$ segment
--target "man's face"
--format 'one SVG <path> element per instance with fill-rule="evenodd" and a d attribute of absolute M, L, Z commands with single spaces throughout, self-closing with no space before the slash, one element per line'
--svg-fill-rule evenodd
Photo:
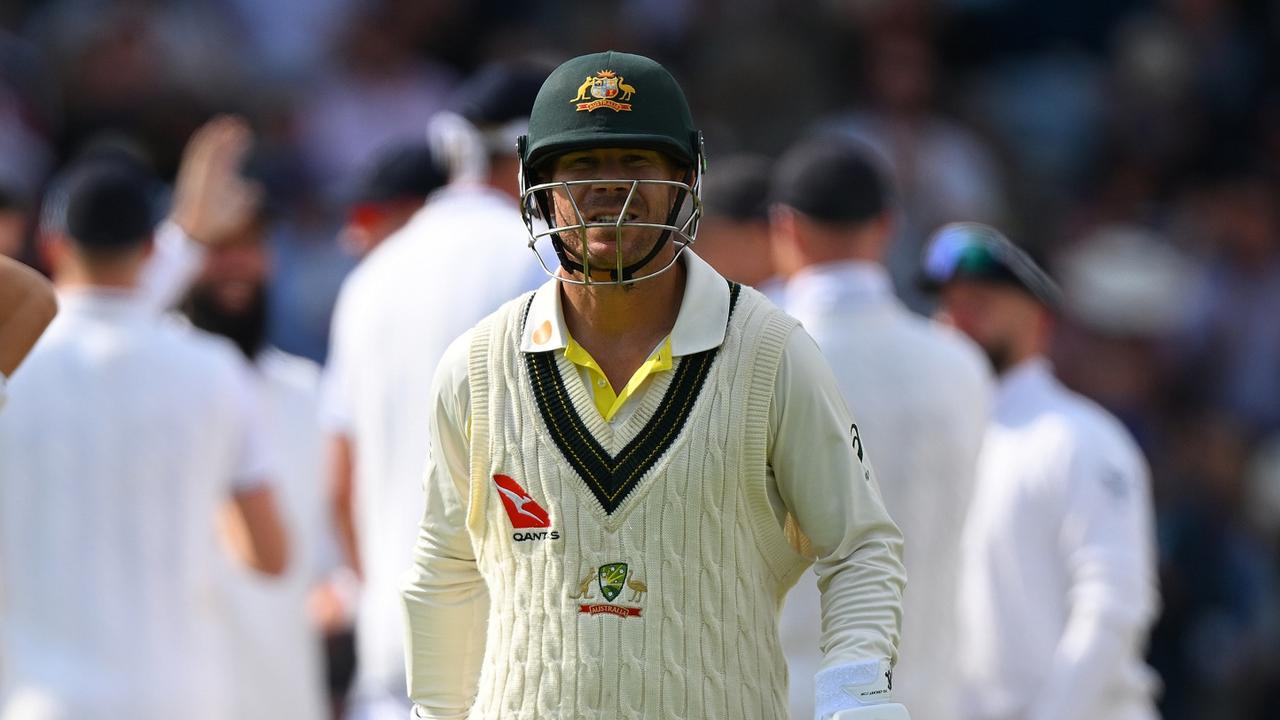
<path fill-rule="evenodd" d="M 238 314 L 246 311 L 255 301 L 260 291 L 265 285 L 270 269 L 269 256 L 263 239 L 264 229 L 259 224 L 254 223 L 209 250 L 203 271 L 197 281 L 196 286 L 220 307 L 222 311 L 231 314 Z"/>
<path fill-rule="evenodd" d="M 675 164 L 664 154 L 653 150 L 612 148 L 570 152 L 556 158 L 551 174 L 553 182 L 602 181 L 553 189 L 551 194 L 555 224 L 561 226 L 596 223 L 615 223 L 621 214 L 624 221 L 661 224 L 666 222 L 678 190 L 675 186 L 630 182 L 636 180 L 653 180 L 668 181 L 680 179 Z M 658 228 L 624 226 L 620 232 L 615 227 L 594 227 L 585 231 L 561 233 L 568 255 L 577 262 L 582 263 L 584 233 L 589 265 L 593 268 L 609 269 L 633 265 L 649 253 L 663 231 Z"/>
<path fill-rule="evenodd" d="M 1026 293 L 1006 284 L 964 280 L 949 282 L 941 292 L 938 319 L 954 326 L 966 334 L 983 349 L 997 372 L 1003 372 L 1016 362 L 1018 349 L 1024 345 L 1027 335 L 1035 332 L 1042 317 L 1043 308 Z"/>
<path fill-rule="evenodd" d="M 186 308 L 189 317 L 198 328 L 230 338 L 248 358 L 254 358 L 265 342 L 267 325 L 267 286 L 270 264 L 264 241 L 265 228 L 255 222 L 209 250 L 203 270 L 190 292 Z"/>

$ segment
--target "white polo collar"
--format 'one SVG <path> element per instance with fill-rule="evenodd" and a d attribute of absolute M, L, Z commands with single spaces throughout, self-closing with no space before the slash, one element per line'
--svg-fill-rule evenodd
<path fill-rule="evenodd" d="M 800 270 L 788 282 L 785 289 L 787 308 L 791 312 L 820 313 L 835 308 L 879 303 L 894 299 L 892 281 L 886 269 L 878 263 L 854 260 L 846 260 L 813 265 Z"/>
<path fill-rule="evenodd" d="M 995 396 L 995 408 L 998 413 L 1016 411 L 1030 403 L 1034 404 L 1041 397 L 1052 390 L 1057 384 L 1051 363 L 1045 356 L 1037 355 L 1027 359 L 1008 369 L 1000 376 Z"/>
<path fill-rule="evenodd" d="M 97 287 L 77 287 L 70 289 L 58 289 L 59 315 L 72 316 L 87 316 L 105 318 L 120 318 L 145 316 L 149 308 L 135 290 L 128 289 Z"/>
<path fill-rule="evenodd" d="M 685 356 L 717 347 L 724 341 L 729 313 L 730 294 L 727 281 L 708 264 L 691 251 L 685 249 L 680 260 L 686 269 L 685 286 L 680 308 L 670 336 L 673 357 Z M 523 333 L 520 348 L 522 352 L 537 352 L 562 349 L 567 346 L 569 335 L 564 319 L 559 282 L 551 278 L 535 292 Z"/>

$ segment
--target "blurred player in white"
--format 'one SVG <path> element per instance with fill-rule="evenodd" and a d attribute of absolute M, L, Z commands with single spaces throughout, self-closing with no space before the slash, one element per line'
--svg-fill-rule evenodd
<path fill-rule="evenodd" d="M 890 188 L 865 150 L 845 140 L 810 139 L 793 146 L 777 162 L 770 195 L 775 248 L 786 264 L 797 269 L 785 287 L 786 310 L 802 322 L 829 360 L 847 404 L 858 411 L 860 437 L 876 451 L 874 464 L 886 508 L 902 530 L 906 543 L 903 561 L 910 579 L 904 596 L 902 636 L 892 690 L 918 720 L 955 720 L 958 716 L 958 676 L 955 664 L 955 605 L 959 538 L 990 404 L 991 374 L 979 349 L 960 333 L 915 315 L 898 300 L 883 259 L 895 233 Z M 818 592 L 813 581 L 803 581 L 787 597 L 780 630 L 791 669 L 791 717 L 812 717 L 813 677 L 821 659 Z"/>
<path fill-rule="evenodd" d="M 327 716 L 320 631 L 308 615 L 308 600 L 336 562 L 336 543 L 325 491 L 324 450 L 318 411 L 319 367 L 267 344 L 267 289 L 272 266 L 266 244 L 271 212 L 260 187 L 241 176 L 241 166 L 252 140 L 248 126 L 238 118 L 221 116 L 201 127 L 189 141 L 178 176 L 172 220 L 160 227 L 170 244 L 148 265 L 149 288 L 164 287 L 176 294 L 191 288 L 181 306 L 195 327 L 231 339 L 250 367 L 253 392 L 260 399 L 262 440 L 277 463 L 273 481 L 292 556 L 288 570 L 280 578 L 265 578 L 234 563 L 225 563 L 223 579 L 229 602 L 227 621 L 235 717 L 241 720 L 269 720 L 282 717 L 317 718 Z M 169 300 L 168 296 L 153 298 L 158 304 Z"/>
<path fill-rule="evenodd" d="M 1153 699 L 1157 679 L 1143 661 L 1144 645 L 1158 605 L 1149 473 L 1144 457 L 1123 425 L 1101 407 L 1059 384 L 1046 357 L 1059 296 L 1056 285 L 1028 255 L 990 226 L 958 222 L 939 229 L 925 251 L 924 278 L 941 292 L 941 313 L 983 347 L 999 377 L 993 411 L 979 463 L 976 488 L 964 532 L 961 570 L 959 664 L 963 675 L 962 704 L 965 720 L 1151 720 L 1157 717 Z"/>
<path fill-rule="evenodd" d="M 8 257 L 0 256 L 0 409 L 4 405 L 6 396 L 5 391 L 7 380 L 15 371 L 57 312 L 57 304 L 52 285 L 35 271 Z"/>
<path fill-rule="evenodd" d="M 62 311 L 23 367 L 23 381 L 12 388 L 9 411 L 0 417 L 0 566 L 3 570 L 3 689 L 0 693 L 0 716 L 8 720 L 56 720 L 97 716 L 139 719 L 232 717 L 214 584 L 218 547 L 215 523 L 220 510 L 240 558 L 258 571 L 277 575 L 285 568 L 287 548 L 273 496 L 243 361 L 226 342 L 165 324 L 136 291 L 152 243 L 151 180 L 137 167 L 100 160 L 75 167 L 54 185 L 41 237 L 58 285 Z"/>
<path fill-rule="evenodd" d="M 401 575 L 412 563 L 412 546 L 422 514 L 421 481 L 429 446 L 429 388 L 440 357 L 454 338 L 506 300 L 540 283 L 544 276 L 534 256 L 509 250 L 527 239 L 519 212 L 515 140 L 525 130 L 529 111 L 543 75 L 529 70 L 495 65 L 482 71 L 462 88 L 454 103 L 459 112 L 434 120 L 435 149 L 449 164 L 450 183 L 431 197 L 406 226 L 377 246 L 344 283 L 334 314 L 331 350 L 325 380 L 324 416 L 330 432 L 335 509 L 348 560 L 364 580 L 357 617 L 357 677 L 351 705 L 353 719 L 390 718 L 401 720 L 410 709 L 405 693 L 404 630 L 398 592 Z M 470 270 L 478 267 L 487 268 L 482 279 Z"/>

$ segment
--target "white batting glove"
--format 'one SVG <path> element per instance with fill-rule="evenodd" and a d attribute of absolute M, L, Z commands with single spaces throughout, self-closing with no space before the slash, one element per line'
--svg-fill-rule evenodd
<path fill-rule="evenodd" d="M 888 658 L 835 665 L 818 673 L 815 679 L 815 720 L 909 720 L 906 709 L 899 704 L 890 703 L 892 684 L 892 663 Z"/>

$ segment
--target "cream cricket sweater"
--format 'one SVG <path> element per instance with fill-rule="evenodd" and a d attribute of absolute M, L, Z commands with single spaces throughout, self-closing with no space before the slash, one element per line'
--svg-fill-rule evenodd
<path fill-rule="evenodd" d="M 475 330 L 471 350 L 472 423 L 470 497 L 467 527 L 490 597 L 487 642 L 472 718 L 781 718 L 786 716 L 786 670 L 775 627 L 782 598 L 809 562 L 791 546 L 770 506 L 765 482 L 768 417 L 777 369 L 794 322 L 751 290 L 735 288 L 726 341 L 717 349 L 681 358 L 631 418 L 612 427 L 603 421 L 571 364 L 559 353 L 516 353 L 529 302 L 512 303 Z"/>

